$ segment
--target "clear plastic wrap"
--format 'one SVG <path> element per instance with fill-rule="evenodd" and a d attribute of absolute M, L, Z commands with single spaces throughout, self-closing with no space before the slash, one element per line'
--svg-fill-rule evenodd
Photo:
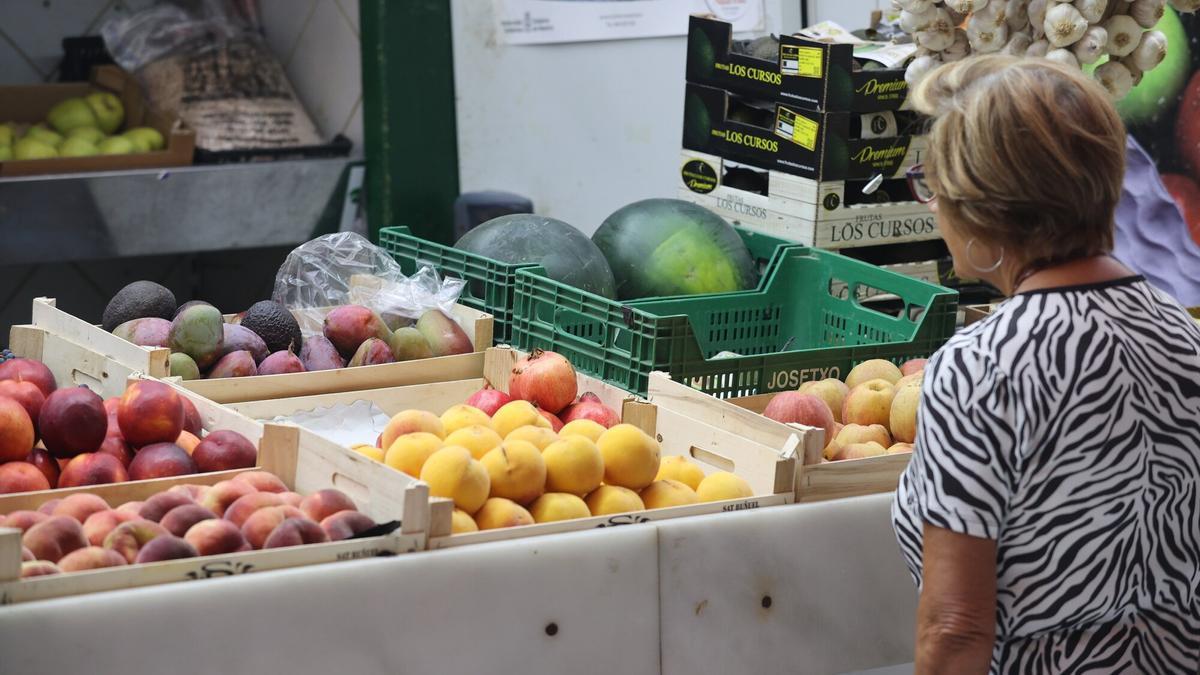
<path fill-rule="evenodd" d="M 144 66 L 165 58 L 182 54 L 196 54 L 213 49 L 236 38 L 254 36 L 252 23 L 239 16 L 240 6 L 227 0 L 195 0 L 187 2 L 160 2 L 124 17 L 108 21 L 100 29 L 108 50 L 116 63 L 129 72 L 137 72 Z"/>
<path fill-rule="evenodd" d="M 450 315 L 465 285 L 461 279 L 442 279 L 433 268 L 423 267 L 410 277 L 403 274 L 398 264 L 389 254 L 360 235 L 350 232 L 340 232 L 319 237 L 299 246 L 290 253 L 277 273 L 272 298 L 292 310 L 305 337 L 322 333 L 323 318 L 331 307 L 349 304 L 363 305 L 380 314 L 391 328 L 407 319 L 414 320 L 430 309 L 439 309 Z"/>

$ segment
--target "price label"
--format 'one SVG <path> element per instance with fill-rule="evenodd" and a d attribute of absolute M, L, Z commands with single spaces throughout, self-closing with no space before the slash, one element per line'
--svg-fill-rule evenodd
<path fill-rule="evenodd" d="M 780 65 L 780 71 L 782 75 L 795 76 L 819 79 L 823 76 L 823 65 L 824 49 L 817 47 L 808 47 L 792 45 L 782 45 L 780 51 L 781 58 Z"/>
<path fill-rule="evenodd" d="M 776 124 L 776 134 L 793 142 L 810 151 L 815 151 L 820 127 L 818 123 L 784 107 L 779 107 Z"/>

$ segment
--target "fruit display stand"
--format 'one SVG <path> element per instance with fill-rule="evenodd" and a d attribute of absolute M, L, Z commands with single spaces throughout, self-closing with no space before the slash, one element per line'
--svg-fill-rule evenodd
<path fill-rule="evenodd" d="M 436 372 L 449 376 L 470 373 L 478 360 L 469 354 L 414 361 L 320 371 L 234 378 L 188 380 L 181 383 L 184 388 L 216 401 L 254 400 L 282 395 L 304 395 L 427 381 L 420 378 Z M 125 378 L 136 371 L 157 378 L 169 377 L 169 349 L 142 347 L 134 344 L 57 308 L 52 298 L 38 298 L 33 301 L 32 325 L 86 347 L 94 355 L 103 355 L 107 365 L 118 369 L 113 372 L 78 373 L 94 383 L 100 379 L 115 379 L 122 392 Z M 493 321 L 492 316 L 457 304 L 452 313 L 455 320 L 464 327 L 477 353 L 492 345 Z"/>
<path fill-rule="evenodd" d="M 820 431 L 796 428 L 779 445 L 769 446 L 750 440 L 751 430 L 735 425 L 713 426 L 630 396 L 627 392 L 579 373 L 578 390 L 593 392 L 607 405 L 621 411 L 623 420 L 658 438 L 664 456 L 683 455 L 696 462 L 707 474 L 720 470 L 728 470 L 747 480 L 754 492 L 752 497 L 476 532 L 451 534 L 452 501 L 437 498 L 430 503 L 430 548 L 441 548 L 611 526 L 658 521 L 677 517 L 752 509 L 793 502 L 796 456 L 820 451 Z M 508 378 L 521 353 L 509 348 L 488 349 L 482 367 L 472 378 L 420 385 L 231 404 L 232 408 L 249 417 L 262 420 L 323 407 L 369 400 L 390 416 L 407 409 L 424 410 L 438 414 L 463 401 L 487 384 L 502 391 L 507 390 Z"/>
<path fill-rule="evenodd" d="M 797 246 L 785 249 L 755 291 L 619 302 L 588 293 L 550 279 L 536 271 L 520 270 L 517 275 L 516 342 L 524 348 L 540 348 L 561 353 L 581 370 L 636 393 L 646 394 L 650 372 L 660 371 L 718 397 L 748 396 L 795 388 L 803 381 L 843 376 L 859 361 L 875 358 L 899 360 L 929 356 L 954 333 L 958 293 L 827 251 Z M 863 285 L 899 297 L 901 307 L 892 315 L 866 305 L 857 298 Z"/>
<path fill-rule="evenodd" d="M 719 399 L 675 381 L 662 373 L 651 373 L 648 399 L 663 410 L 669 410 L 696 420 L 719 426 L 741 429 L 746 438 L 770 447 L 796 447 L 799 434 L 813 441 L 802 444 L 806 451 L 796 458 L 795 498 L 797 502 L 812 502 L 893 491 L 908 463 L 910 454 L 899 454 L 826 462 L 822 458 L 824 432 L 819 429 L 774 421 L 762 415 L 772 396 L 768 394 L 726 399 Z"/>

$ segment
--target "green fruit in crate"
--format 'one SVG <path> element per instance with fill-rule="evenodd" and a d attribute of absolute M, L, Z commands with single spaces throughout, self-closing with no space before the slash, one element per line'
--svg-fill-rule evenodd
<path fill-rule="evenodd" d="M 169 338 L 169 345 L 172 351 L 181 352 L 191 357 L 200 369 L 205 369 L 214 364 L 222 354 L 223 342 L 223 318 L 219 310 L 212 306 L 195 305 L 179 313 L 172 322 Z"/>
<path fill-rule="evenodd" d="M 612 272 L 603 254 L 584 234 L 565 222 L 533 214 L 512 214 L 493 219 L 468 232 L 455 244 L 456 248 L 507 263 L 534 263 L 543 265 L 549 278 L 606 298 L 614 298 L 614 284 Z"/>
<path fill-rule="evenodd" d="M 33 138 L 22 138 L 13 146 L 12 151 L 13 158 L 17 160 L 24 160 L 53 158 L 58 156 L 58 152 L 53 145 Z"/>
<path fill-rule="evenodd" d="M 6 145 L 0 145 L 0 162 L 12 160 L 13 158 L 13 150 L 12 146 Z"/>
<path fill-rule="evenodd" d="M 80 137 L 70 137 L 63 141 L 58 150 L 60 156 L 65 157 L 77 157 L 92 156 L 100 153 L 97 147 L 93 142 Z"/>
<path fill-rule="evenodd" d="M 195 361 L 188 355 L 181 353 L 172 353 L 169 358 L 170 372 L 171 376 L 179 377 L 185 380 L 199 379 L 200 375 L 199 369 Z"/>
<path fill-rule="evenodd" d="M 94 127 L 97 123 L 96 117 L 91 108 L 82 98 L 69 98 L 55 104 L 47 114 L 47 120 L 52 127 L 60 133 L 65 134 L 75 128 L 88 127 Z"/>
<path fill-rule="evenodd" d="M 705 208 L 685 201 L 669 199 L 648 199 L 625 206 L 608 217 L 593 236 L 593 240 L 608 259 L 616 279 L 618 298 L 625 299 L 731 292 L 755 288 L 758 276 L 753 258 L 736 230 L 720 217 Z"/>
<path fill-rule="evenodd" d="M 102 155 L 114 155 L 129 154 L 135 152 L 135 146 L 129 139 L 119 136 L 107 137 L 96 146 Z"/>
<path fill-rule="evenodd" d="M 13 143 L 15 138 L 15 134 L 11 124 L 6 123 L 4 124 L 0 124 L 0 146 L 11 146 Z"/>
<path fill-rule="evenodd" d="M 63 136 L 47 128 L 43 125 L 39 124 L 30 127 L 21 138 L 26 139 L 39 141 L 56 148 L 63 141 Z"/>
<path fill-rule="evenodd" d="M 120 127 L 124 120 L 124 108 L 120 99 L 115 95 L 109 92 L 96 92 L 89 95 L 84 99 L 95 115 L 97 125 L 105 134 L 112 134 Z"/>
<path fill-rule="evenodd" d="M 157 130 L 151 127 L 135 127 L 125 132 L 122 136 L 131 140 L 138 149 L 139 152 L 144 152 L 161 150 L 165 145 L 164 139 L 161 133 Z"/>
<path fill-rule="evenodd" d="M 126 285 L 111 298 L 102 315 L 102 327 L 107 331 L 111 332 L 122 324 L 139 318 L 153 317 L 170 320 L 175 316 L 177 304 L 174 294 L 168 289 L 152 281 L 140 280 Z"/>
<path fill-rule="evenodd" d="M 433 356 L 429 342 L 416 327 L 401 327 L 395 331 L 388 337 L 387 342 L 396 360 L 401 361 L 429 358 Z"/>
<path fill-rule="evenodd" d="M 101 142 L 105 137 L 104 133 L 94 126 L 85 126 L 72 129 L 67 134 L 68 140 L 72 138 L 80 138 L 88 141 L 94 144 Z"/>

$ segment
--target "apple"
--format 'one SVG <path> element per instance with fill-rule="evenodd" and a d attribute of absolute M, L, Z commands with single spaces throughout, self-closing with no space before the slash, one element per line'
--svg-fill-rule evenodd
<path fill-rule="evenodd" d="M 94 126 L 76 127 L 67 133 L 67 138 L 82 138 L 96 145 L 105 138 L 105 134 Z"/>
<path fill-rule="evenodd" d="M 910 376 L 920 372 L 923 372 L 927 364 L 927 359 L 920 358 L 918 359 L 912 359 L 900 365 L 900 371 L 903 376 Z"/>
<path fill-rule="evenodd" d="M 88 95 L 85 100 L 94 114 L 97 121 L 97 125 L 105 134 L 112 134 L 120 127 L 124 120 L 125 111 L 123 105 L 117 96 L 109 92 L 95 92 Z"/>
<path fill-rule="evenodd" d="M 855 424 L 846 424 L 837 434 L 834 441 L 826 447 L 823 453 L 824 459 L 833 460 L 839 459 L 848 447 L 868 443 L 874 443 L 885 449 L 893 444 L 890 434 L 884 426 L 877 424 L 867 426 Z"/>
<path fill-rule="evenodd" d="M 18 160 L 27 160 L 53 158 L 58 156 L 55 146 L 40 140 L 33 138 L 25 137 L 20 140 L 13 146 L 12 153 L 13 159 Z"/>
<path fill-rule="evenodd" d="M 51 126 L 60 133 L 65 134 L 73 129 L 83 127 L 94 127 L 97 122 L 96 117 L 91 108 L 82 98 L 69 98 L 55 104 L 48 112 L 47 119 Z"/>
<path fill-rule="evenodd" d="M 840 452 L 832 458 L 832 461 L 837 461 L 853 459 L 862 459 L 872 457 L 881 456 L 887 454 L 887 448 L 877 442 L 871 441 L 851 444 L 842 447 Z"/>
<path fill-rule="evenodd" d="M 15 135 L 13 127 L 9 123 L 0 124 L 0 146 L 11 146 L 14 141 Z"/>
<path fill-rule="evenodd" d="M 128 139 L 121 136 L 112 136 L 101 141 L 97 147 L 100 153 L 106 155 L 112 155 L 129 154 L 135 152 L 134 144 Z"/>
<path fill-rule="evenodd" d="M 877 379 L 883 379 L 892 384 L 899 380 L 904 375 L 897 366 L 890 362 L 882 359 L 870 359 L 855 366 L 848 374 L 845 381 L 848 388 L 852 390 L 864 382 Z"/>
<path fill-rule="evenodd" d="M 886 449 L 886 454 L 898 454 L 911 453 L 913 450 L 913 444 L 909 443 L 900 442 L 896 443 Z"/>
<path fill-rule="evenodd" d="M 885 379 L 870 380 L 851 389 L 844 402 L 841 419 L 844 424 L 853 424 L 868 425 L 877 424 L 885 426 L 889 423 L 889 417 L 893 398 L 895 394 L 895 387 Z"/>
<path fill-rule="evenodd" d="M 845 396 L 849 393 L 849 389 L 842 381 L 835 378 L 828 378 L 824 380 L 804 382 L 799 389 L 799 393 L 815 396 L 823 400 L 830 409 L 835 422 L 841 422 L 841 412 Z"/>
<path fill-rule="evenodd" d="M 13 150 L 12 146 L 8 145 L 0 145 L 0 162 L 13 160 Z"/>
<path fill-rule="evenodd" d="M 895 390 L 889 414 L 889 428 L 895 442 L 914 443 L 917 433 L 917 418 L 921 389 L 919 385 L 908 385 Z"/>
<path fill-rule="evenodd" d="M 92 156 L 99 153 L 97 146 L 92 142 L 80 137 L 69 137 L 63 142 L 59 148 L 59 155 L 63 157 L 77 157 Z"/>
<path fill-rule="evenodd" d="M 45 127 L 44 125 L 39 124 L 31 127 L 24 134 L 23 139 L 28 139 L 37 140 L 56 148 L 63 141 L 63 136 Z"/>
<path fill-rule="evenodd" d="M 144 152 L 160 150 L 165 146 L 165 141 L 161 133 L 157 130 L 151 127 L 135 127 L 127 131 L 121 135 L 133 141 L 139 152 Z"/>

